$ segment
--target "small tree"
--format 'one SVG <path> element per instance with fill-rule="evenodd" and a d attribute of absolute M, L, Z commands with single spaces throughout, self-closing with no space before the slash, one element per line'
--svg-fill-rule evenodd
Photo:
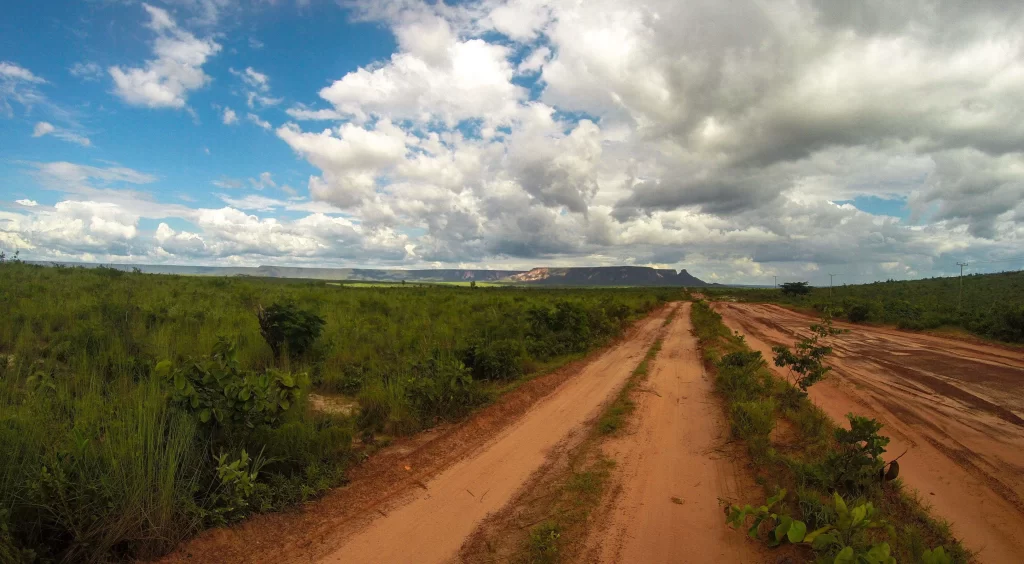
<path fill-rule="evenodd" d="M 470 288 L 475 289 L 477 286 L 476 281 L 474 280 L 470 282 Z"/>
<path fill-rule="evenodd" d="M 279 359 L 286 350 L 289 358 L 294 359 L 300 357 L 319 336 L 325 323 L 324 319 L 314 313 L 302 310 L 293 304 L 274 304 L 264 310 L 260 305 L 257 311 L 261 334 L 273 351 L 275 358 Z"/>
<path fill-rule="evenodd" d="M 810 293 L 810 287 L 808 282 L 789 282 L 782 284 L 781 289 L 783 294 L 794 296 L 806 295 L 806 294 Z"/>
<path fill-rule="evenodd" d="M 790 383 L 797 387 L 804 393 L 813 384 L 823 379 L 831 369 L 823 364 L 823 359 L 832 352 L 832 347 L 822 344 L 822 340 L 842 333 L 845 331 L 832 327 L 831 310 L 826 310 L 822 318 L 822 322 L 809 326 L 813 334 L 798 341 L 794 351 L 783 345 L 773 347 L 775 365 L 779 367 L 790 367 Z"/>

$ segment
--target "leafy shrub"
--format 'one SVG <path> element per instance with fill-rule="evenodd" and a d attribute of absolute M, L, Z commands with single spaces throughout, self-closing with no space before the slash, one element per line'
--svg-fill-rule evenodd
<path fill-rule="evenodd" d="M 172 387 L 171 401 L 181 409 L 194 414 L 201 423 L 221 426 L 230 430 L 240 427 L 253 428 L 259 426 L 276 424 L 280 418 L 300 397 L 300 382 L 291 374 L 270 369 L 261 374 L 242 370 L 237 359 L 234 343 L 222 338 L 215 347 L 212 355 L 204 359 L 189 363 L 172 370 L 170 361 L 163 361 L 157 365 L 156 373 L 165 377 Z"/>
<path fill-rule="evenodd" d="M 426 423 L 435 420 L 458 418 L 466 415 L 474 407 L 482 402 L 483 398 L 474 385 L 470 370 L 458 358 L 431 358 L 410 382 L 410 391 L 412 402 L 420 416 Z"/>
<path fill-rule="evenodd" d="M 222 453 L 216 458 L 218 486 L 213 496 L 213 508 L 211 518 L 213 524 L 223 524 L 243 518 L 250 513 L 249 504 L 258 487 L 257 478 L 264 462 L 260 456 L 255 460 L 251 459 L 243 448 L 238 459 L 230 460 L 227 454 Z"/>
<path fill-rule="evenodd" d="M 482 380 L 492 380 L 509 381 L 520 377 L 523 373 L 522 365 L 525 354 L 520 341 L 509 339 L 502 339 L 483 344 L 477 344 L 469 348 L 465 356 L 464 362 L 466 366 L 471 367 L 473 376 Z"/>
<path fill-rule="evenodd" d="M 847 319 L 852 322 L 859 323 L 866 321 L 869 316 L 870 310 L 868 305 L 862 303 L 858 303 L 851 306 L 847 309 Z"/>
<path fill-rule="evenodd" d="M 825 463 L 831 482 L 830 487 L 856 494 L 861 493 L 879 482 L 879 475 L 886 464 L 881 456 L 889 442 L 889 438 L 879 435 L 878 431 L 882 428 L 882 424 L 873 419 L 847 414 L 850 429 L 839 428 L 834 431 L 838 449 L 829 455 Z"/>
<path fill-rule="evenodd" d="M 275 358 L 280 358 L 285 351 L 292 360 L 300 357 L 319 336 L 325 323 L 324 319 L 314 313 L 302 310 L 293 304 L 275 304 L 265 309 L 260 308 L 257 313 L 261 333 L 266 341 L 273 351 Z"/>
<path fill-rule="evenodd" d="M 832 326 L 831 315 L 826 310 L 821 323 L 811 325 L 812 336 L 801 339 L 797 344 L 794 351 L 783 345 L 773 347 L 775 365 L 779 367 L 789 367 L 791 376 L 790 381 L 804 393 L 813 384 L 823 379 L 831 369 L 823 364 L 823 359 L 832 352 L 832 347 L 821 344 L 822 340 L 842 333 L 843 331 Z"/>

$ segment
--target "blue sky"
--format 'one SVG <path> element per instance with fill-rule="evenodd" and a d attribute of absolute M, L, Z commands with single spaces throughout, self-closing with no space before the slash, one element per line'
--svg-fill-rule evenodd
<path fill-rule="evenodd" d="M 534 266 L 636 264 L 681 268 L 715 281 L 761 283 L 775 276 L 820 282 L 837 271 L 856 281 L 950 274 L 959 259 L 1019 269 L 1024 246 L 1024 130 L 1018 104 L 1024 97 L 1022 6 L 940 4 L 930 9 L 878 7 L 835 11 L 832 3 L 740 3 L 727 10 L 705 2 L 644 1 L 488 0 L 484 2 L 225 0 L 97 0 L 85 2 L 7 3 L 0 19 L 0 248 L 40 260 L 191 264 L 529 268 Z"/>

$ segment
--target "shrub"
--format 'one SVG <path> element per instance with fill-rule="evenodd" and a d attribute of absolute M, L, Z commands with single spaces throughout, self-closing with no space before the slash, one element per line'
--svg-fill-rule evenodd
<path fill-rule="evenodd" d="M 465 356 L 464 364 L 471 368 L 474 377 L 484 380 L 499 380 L 504 381 L 513 380 L 523 375 L 522 365 L 525 353 L 519 340 L 503 339 L 484 344 L 477 344 L 469 348 Z"/>
<path fill-rule="evenodd" d="M 847 311 L 847 319 L 852 322 L 856 323 L 860 323 L 867 320 L 870 312 L 869 308 L 866 304 L 858 303 L 849 307 Z"/>
<path fill-rule="evenodd" d="M 172 371 L 170 361 L 164 361 L 157 365 L 156 372 L 172 384 L 171 401 L 181 409 L 194 414 L 202 424 L 216 425 L 230 431 L 243 427 L 251 429 L 259 426 L 276 424 L 283 413 L 290 409 L 300 396 L 300 382 L 296 376 L 271 369 L 259 374 L 241 369 L 236 356 L 234 343 L 221 338 L 215 346 L 213 354 L 205 359 L 188 363 Z"/>
<path fill-rule="evenodd" d="M 749 442 L 767 442 L 769 436 L 775 426 L 775 418 L 776 402 L 772 399 L 732 403 L 730 407 L 730 423 L 734 435 Z"/>
<path fill-rule="evenodd" d="M 823 359 L 832 352 L 832 348 L 826 345 L 821 344 L 822 340 L 843 333 L 844 330 L 833 328 L 830 314 L 827 310 L 822 318 L 822 322 L 810 326 L 813 335 L 801 339 L 797 344 L 794 352 L 785 346 L 779 345 L 772 348 L 775 353 L 774 363 L 777 367 L 790 367 L 790 381 L 803 392 L 815 383 L 823 379 L 831 369 L 823 364 Z"/>
<path fill-rule="evenodd" d="M 830 480 L 829 487 L 853 494 L 860 494 L 875 484 L 879 483 L 879 476 L 885 465 L 881 456 L 889 442 L 889 438 L 879 435 L 878 431 L 882 428 L 882 424 L 873 419 L 847 414 L 850 430 L 840 428 L 835 430 L 835 437 L 838 448 L 828 456 L 824 464 Z"/>
<path fill-rule="evenodd" d="M 273 304 L 268 309 L 258 308 L 257 315 L 261 333 L 273 352 L 275 357 L 280 359 L 285 351 L 290 359 L 299 358 L 319 336 L 325 323 L 324 319 L 314 313 L 302 310 L 292 304 Z"/>

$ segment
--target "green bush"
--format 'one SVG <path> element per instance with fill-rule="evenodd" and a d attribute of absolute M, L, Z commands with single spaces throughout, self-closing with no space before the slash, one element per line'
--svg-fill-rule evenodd
<path fill-rule="evenodd" d="M 730 423 L 733 434 L 737 437 L 750 442 L 767 443 L 770 434 L 775 426 L 775 413 L 777 405 L 774 399 L 768 399 L 733 403 L 730 407 Z"/>
<path fill-rule="evenodd" d="M 289 358 L 294 359 L 300 357 L 320 335 L 325 323 L 324 319 L 314 313 L 300 309 L 293 304 L 274 304 L 265 309 L 260 308 L 257 313 L 261 333 L 273 352 L 275 357 L 279 358 L 286 353 Z"/>
<path fill-rule="evenodd" d="M 276 424 L 280 418 L 300 397 L 303 375 L 296 376 L 270 369 L 261 374 L 241 370 L 233 343 L 222 338 L 217 344 L 212 355 L 207 358 L 187 363 L 172 371 L 170 361 L 164 361 L 157 365 L 156 373 L 165 377 L 171 388 L 171 400 L 178 408 L 195 415 L 201 424 L 219 426 L 233 432 L 238 427 L 254 428 L 259 426 Z"/>
<path fill-rule="evenodd" d="M 521 377 L 524 373 L 522 367 L 525 354 L 522 344 L 518 340 L 508 339 L 503 339 L 484 344 L 477 344 L 470 348 L 465 356 L 464 363 L 471 368 L 474 377 L 483 380 L 509 381 Z"/>

